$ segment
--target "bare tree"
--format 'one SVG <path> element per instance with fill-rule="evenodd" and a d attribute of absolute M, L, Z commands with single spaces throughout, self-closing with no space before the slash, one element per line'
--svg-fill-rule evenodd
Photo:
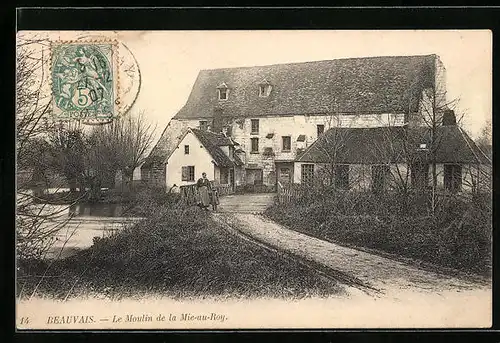
<path fill-rule="evenodd" d="M 88 201 L 97 202 L 101 197 L 101 188 L 107 179 L 116 172 L 116 167 L 114 150 L 110 150 L 112 146 L 106 138 L 102 128 L 92 130 L 88 135 L 85 136 L 85 146 L 86 152 L 83 156 L 83 163 L 84 167 L 83 174 L 83 186 L 89 189 L 88 196 Z"/>
<path fill-rule="evenodd" d="M 491 161 L 492 155 L 492 126 L 491 119 L 484 124 L 479 136 L 475 141 L 477 145 L 490 159 Z"/>
<path fill-rule="evenodd" d="M 318 137 L 318 141 L 316 147 L 319 152 L 322 156 L 322 160 L 327 161 L 324 164 L 319 176 L 321 183 L 331 186 L 335 186 L 336 174 L 336 166 L 341 163 L 341 155 L 346 151 L 351 132 L 348 130 L 360 115 L 350 115 L 348 126 L 343 123 L 341 114 L 337 110 L 336 98 L 332 103 L 326 107 L 326 114 L 324 117 L 324 123 L 326 131 L 321 137 Z"/>
<path fill-rule="evenodd" d="M 147 156 L 146 155 L 152 144 L 156 126 L 146 122 L 144 118 L 144 112 L 141 111 L 137 114 L 131 114 L 116 122 L 117 129 L 114 138 L 119 147 L 118 162 L 120 169 L 125 177 L 125 181 L 128 182 L 132 181 L 134 170 L 142 164 Z"/>
<path fill-rule="evenodd" d="M 84 172 L 84 156 L 86 152 L 84 132 L 79 122 L 71 122 L 67 123 L 62 123 L 50 132 L 49 137 L 51 160 L 50 164 L 53 169 L 64 176 L 68 182 L 71 193 L 75 193 L 78 183 L 81 191 L 82 187 L 82 179 Z"/>
<path fill-rule="evenodd" d="M 16 86 L 16 123 L 17 145 L 17 158 L 22 160 L 25 153 L 30 152 L 25 147 L 29 140 L 43 136 L 47 131 L 49 123 L 50 105 L 50 89 L 48 89 L 48 83 L 47 66 L 49 62 L 48 55 L 49 41 L 42 38 L 18 36 L 17 41 Z"/>
<path fill-rule="evenodd" d="M 438 183 L 439 175 L 437 155 L 443 147 L 445 134 L 442 125 L 461 125 L 464 114 L 457 116 L 455 112 L 459 98 L 448 100 L 445 84 L 441 70 L 442 66 L 438 63 L 432 67 L 425 65 L 420 66 L 418 75 L 405 85 L 403 93 L 394 99 L 385 98 L 385 105 L 389 109 L 391 104 L 395 104 L 404 110 L 406 124 L 398 130 L 396 126 L 387 128 L 383 142 L 374 148 L 380 156 L 384 156 L 396 172 L 392 174 L 394 184 L 404 195 L 402 199 L 408 200 L 412 192 L 429 193 L 429 214 L 434 215 L 439 203 L 439 196 Z M 428 179 L 427 166 L 430 166 L 430 183 Z M 401 161 L 401 165 L 389 160 Z M 418 172 L 419 166 L 423 169 Z"/>
<path fill-rule="evenodd" d="M 416 118 L 418 124 L 428 129 L 428 142 L 429 140 L 428 152 L 431 169 L 431 191 L 430 212 L 434 215 L 438 202 L 438 188 L 437 151 L 441 148 L 443 135 L 439 133 L 439 129 L 446 120 L 453 121 L 455 124 L 461 121 L 462 117 L 455 117 L 454 110 L 460 99 L 447 100 L 447 94 L 444 76 L 440 71 L 445 69 L 438 62 L 434 62 L 433 68 L 423 67 L 421 76 L 413 83 L 420 92 L 410 91 L 413 95 L 419 97 L 412 101 L 419 101 L 419 112 Z M 453 114 L 453 118 L 446 117 L 451 113 Z M 435 81 L 428 83 L 429 78 Z"/>
<path fill-rule="evenodd" d="M 16 155 L 17 159 L 16 230 L 16 249 L 18 258 L 43 258 L 54 242 L 55 236 L 65 225 L 69 217 L 64 214 L 67 207 L 55 207 L 39 201 L 47 186 L 47 178 L 49 155 L 47 135 L 52 125 L 50 114 L 50 90 L 48 86 L 48 57 L 49 41 L 42 37 L 19 34 L 17 38 L 16 61 Z"/>
<path fill-rule="evenodd" d="M 156 126 L 146 122 L 142 111 L 137 114 L 131 114 L 104 125 L 96 127 L 90 134 L 87 142 L 89 155 L 87 159 L 87 180 L 93 180 L 94 190 L 99 186 L 106 177 L 114 176 L 118 171 L 122 173 L 127 189 L 133 178 L 133 171 L 144 162 L 147 153 L 152 144 Z"/>

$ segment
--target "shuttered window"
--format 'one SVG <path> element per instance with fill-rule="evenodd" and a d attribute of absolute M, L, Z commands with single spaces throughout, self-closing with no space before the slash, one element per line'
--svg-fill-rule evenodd
<path fill-rule="evenodd" d="M 259 139 L 257 138 L 251 138 L 251 153 L 258 153 L 259 151 Z"/>
<path fill-rule="evenodd" d="M 219 100 L 227 100 L 228 96 L 228 90 L 225 88 L 220 88 L 219 90 L 218 88 L 219 96 Z"/>
<path fill-rule="evenodd" d="M 259 134 L 259 119 L 251 119 L 251 134 Z"/>

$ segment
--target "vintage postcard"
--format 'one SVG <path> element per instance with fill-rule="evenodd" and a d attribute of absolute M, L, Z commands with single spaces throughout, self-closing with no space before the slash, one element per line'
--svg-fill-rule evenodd
<path fill-rule="evenodd" d="M 492 324 L 492 141 L 492 33 L 487 30 L 363 31 L 291 30 L 283 31 L 21 31 L 17 33 L 16 106 L 17 147 L 16 194 L 16 316 L 18 329 L 167 329 L 380 328 L 489 328 Z"/>

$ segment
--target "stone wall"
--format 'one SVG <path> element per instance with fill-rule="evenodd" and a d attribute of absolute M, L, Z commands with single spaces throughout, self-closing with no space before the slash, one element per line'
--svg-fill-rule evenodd
<path fill-rule="evenodd" d="M 438 56 L 435 60 L 434 79 L 434 85 L 423 90 L 421 94 L 419 94 L 419 99 L 412 99 L 412 101 L 420 101 L 418 113 L 411 114 L 409 122 L 413 125 L 428 126 L 432 125 L 432 121 L 435 121 L 436 125 L 441 125 L 444 112 L 447 108 L 446 85 L 446 69 Z"/>
<path fill-rule="evenodd" d="M 275 183 L 275 176 L 271 173 L 276 173 L 275 166 L 275 161 L 295 161 L 298 149 L 305 149 L 317 139 L 317 125 L 324 125 L 325 131 L 332 127 L 364 127 L 399 126 L 404 124 L 404 115 L 384 114 L 360 115 L 317 115 L 269 116 L 265 117 L 245 118 L 233 121 L 230 125 L 233 139 L 240 144 L 245 153 L 246 166 L 263 169 L 264 177 L 264 183 L 270 185 Z M 251 119 L 259 119 L 259 134 L 251 134 Z M 251 151 L 251 138 L 259 138 L 259 152 L 255 153 Z M 283 136 L 291 136 L 291 149 L 286 151 L 283 150 Z M 305 140 L 299 142 L 299 137 Z"/>

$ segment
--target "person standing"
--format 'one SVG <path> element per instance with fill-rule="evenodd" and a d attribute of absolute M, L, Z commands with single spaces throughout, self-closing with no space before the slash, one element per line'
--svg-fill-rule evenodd
<path fill-rule="evenodd" d="M 197 182 L 197 187 L 200 198 L 200 206 L 205 209 L 208 210 L 208 208 L 210 204 L 210 194 L 212 191 L 212 187 L 210 182 L 207 178 L 205 172 L 202 173 L 202 178 L 200 178 Z"/>

